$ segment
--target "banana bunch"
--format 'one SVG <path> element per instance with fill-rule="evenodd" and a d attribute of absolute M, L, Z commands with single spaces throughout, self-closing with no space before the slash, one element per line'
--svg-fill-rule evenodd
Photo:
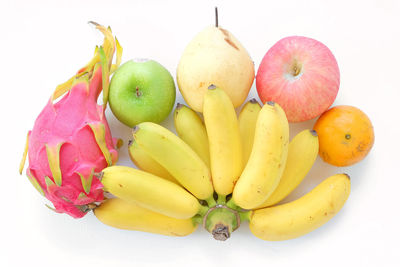
<path fill-rule="evenodd" d="M 342 208 L 350 193 L 350 180 L 347 174 L 337 174 L 327 178 L 310 192 L 294 201 L 279 205 L 303 180 L 315 162 L 318 152 L 318 136 L 314 130 L 305 130 L 299 133 L 289 143 L 289 125 L 284 111 L 277 103 L 269 102 L 262 106 L 254 99 L 244 105 L 238 117 L 230 99 L 222 89 L 214 85 L 210 85 L 204 97 L 203 106 L 203 119 L 195 111 L 184 105 L 178 104 L 174 113 L 174 123 L 178 136 L 160 125 L 149 122 L 139 123 L 133 130 L 133 138 L 129 143 L 129 153 L 132 160 L 139 169 L 121 166 L 112 166 L 95 175 L 102 181 L 105 191 L 110 193 L 116 198 L 110 198 L 101 203 L 94 211 L 95 216 L 105 224 L 122 229 L 128 229 L 175 236 L 184 236 L 194 232 L 200 223 L 216 240 L 225 240 L 239 227 L 241 222 L 248 221 L 251 232 L 258 238 L 271 241 L 292 239 L 303 235 L 319 227 L 328 221 Z"/>

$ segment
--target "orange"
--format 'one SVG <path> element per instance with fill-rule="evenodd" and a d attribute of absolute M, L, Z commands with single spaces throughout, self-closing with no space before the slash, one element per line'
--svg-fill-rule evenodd
<path fill-rule="evenodd" d="M 351 106 L 342 105 L 333 107 L 322 114 L 314 125 L 314 130 L 318 133 L 319 141 L 319 155 L 325 162 L 339 167 L 352 165 L 362 160 L 370 151 L 374 143 L 374 132 L 372 124 L 367 115 L 358 108 Z"/>

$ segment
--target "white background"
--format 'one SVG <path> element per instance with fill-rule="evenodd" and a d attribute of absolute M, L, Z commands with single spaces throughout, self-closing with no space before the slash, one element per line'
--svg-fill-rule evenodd
<path fill-rule="evenodd" d="M 194 2 L 140 1 L 98 1 L 2 1 L 0 5 L 1 99 L 1 155 L 0 258 L 1 266 L 211 266 L 295 266 L 399 266 L 400 234 L 399 196 L 400 180 L 398 168 L 399 136 L 400 18 L 400 0 L 326 1 L 199 1 Z M 184 238 L 168 237 L 140 232 L 119 230 L 103 225 L 91 213 L 79 220 L 52 212 L 44 206 L 46 200 L 39 195 L 24 176 L 18 175 L 18 166 L 23 151 L 26 134 L 56 86 L 67 79 L 91 58 L 95 45 L 101 43 L 102 36 L 86 23 L 91 20 L 110 26 L 124 48 L 123 62 L 139 56 L 155 59 L 167 68 L 174 77 L 179 58 L 186 44 L 204 27 L 214 23 L 214 5 L 219 7 L 220 25 L 233 33 L 247 49 L 255 62 L 256 69 L 267 50 L 281 38 L 291 35 L 302 35 L 314 38 L 326 44 L 336 56 L 341 72 L 341 83 L 339 93 L 334 105 L 345 104 L 357 106 L 368 114 L 375 127 L 375 145 L 367 158 L 358 164 L 345 168 L 335 168 L 318 160 L 304 182 L 288 199 L 296 199 L 331 174 L 345 172 L 351 175 L 352 192 L 342 211 L 324 226 L 301 238 L 280 242 L 269 242 L 258 239 L 251 234 L 246 223 L 225 242 L 216 241 L 203 229 L 199 229 L 193 234 Z M 120 164 L 134 166 L 128 159 L 126 143 L 130 136 L 130 129 L 118 122 L 107 109 L 110 126 L 114 135 L 124 139 L 125 144 L 120 151 Z M 314 121 L 291 125 L 291 136 L 303 129 L 313 127 Z M 162 124 L 172 129 L 172 115 Z M 257 96 L 254 84 L 248 98 Z M 178 89 L 177 101 L 182 102 Z"/>

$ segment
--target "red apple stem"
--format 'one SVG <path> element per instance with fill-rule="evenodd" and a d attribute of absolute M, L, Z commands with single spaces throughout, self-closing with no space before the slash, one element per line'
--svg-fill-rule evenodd
<path fill-rule="evenodd" d="M 218 10 L 216 6 L 215 9 L 215 27 L 218 27 Z"/>
<path fill-rule="evenodd" d="M 299 75 L 301 71 L 302 67 L 302 65 L 296 60 L 294 60 L 292 67 L 292 75 L 295 76 Z"/>

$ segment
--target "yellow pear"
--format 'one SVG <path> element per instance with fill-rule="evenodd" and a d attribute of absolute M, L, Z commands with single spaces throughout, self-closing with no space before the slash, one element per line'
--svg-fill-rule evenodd
<path fill-rule="evenodd" d="M 187 104 L 196 111 L 202 112 L 203 102 L 203 97 L 209 86 L 213 84 L 224 90 L 230 98 L 235 108 L 240 106 L 246 98 L 253 83 L 255 73 L 254 68 L 254 64 L 248 53 L 236 38 L 228 31 L 216 25 L 207 27 L 195 36 L 193 40 L 186 47 L 180 60 L 177 70 L 177 83 L 180 91 Z"/>

